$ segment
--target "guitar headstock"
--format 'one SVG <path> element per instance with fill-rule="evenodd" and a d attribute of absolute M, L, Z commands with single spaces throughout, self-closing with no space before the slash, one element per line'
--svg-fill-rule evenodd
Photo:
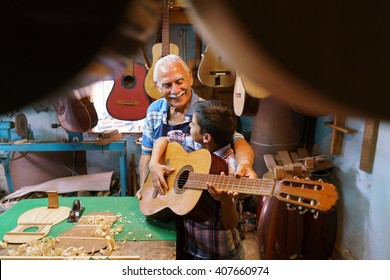
<path fill-rule="evenodd" d="M 338 200 L 338 194 L 336 188 L 333 184 L 327 183 L 320 181 L 314 181 L 302 179 L 283 179 L 276 184 L 273 196 L 277 197 L 279 201 L 283 201 L 290 205 L 295 205 L 299 210 L 310 209 L 314 212 L 317 211 L 326 212 L 331 210 L 335 205 Z"/>

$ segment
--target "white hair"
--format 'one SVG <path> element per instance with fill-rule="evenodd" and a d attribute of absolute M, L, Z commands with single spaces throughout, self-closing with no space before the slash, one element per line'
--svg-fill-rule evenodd
<path fill-rule="evenodd" d="M 160 68 L 163 68 L 174 63 L 180 63 L 187 72 L 191 72 L 190 68 L 188 66 L 183 60 L 180 56 L 173 54 L 169 54 L 159 59 L 156 63 L 154 67 L 153 79 L 156 84 L 157 82 L 157 73 Z"/>

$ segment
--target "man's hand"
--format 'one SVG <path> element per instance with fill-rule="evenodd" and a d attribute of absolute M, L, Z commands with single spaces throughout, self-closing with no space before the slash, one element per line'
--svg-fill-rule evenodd
<path fill-rule="evenodd" d="M 248 163 L 241 163 L 243 164 L 238 164 L 235 174 L 234 174 L 236 178 L 246 177 L 251 178 L 257 178 L 257 175 L 254 170 L 252 165 Z"/>

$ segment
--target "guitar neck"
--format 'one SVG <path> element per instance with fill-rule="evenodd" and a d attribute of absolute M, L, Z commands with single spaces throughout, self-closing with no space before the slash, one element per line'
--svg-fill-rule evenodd
<path fill-rule="evenodd" d="M 169 28 L 169 17 L 170 5 L 170 1 L 165 0 L 164 7 L 162 17 L 162 56 L 166 56 L 166 55 L 170 54 L 170 47 Z"/>
<path fill-rule="evenodd" d="M 223 176 L 215 174 L 203 174 L 190 172 L 186 183 L 184 188 L 192 189 L 207 190 L 206 182 L 211 183 L 219 188 L 235 192 L 242 194 L 249 194 L 265 196 L 273 196 L 276 182 L 268 179 L 250 178 L 243 177 L 239 178 L 235 178 L 234 176 Z"/>

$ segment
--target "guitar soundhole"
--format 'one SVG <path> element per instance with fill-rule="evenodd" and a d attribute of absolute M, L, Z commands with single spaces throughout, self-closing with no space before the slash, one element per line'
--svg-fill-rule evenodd
<path fill-rule="evenodd" d="M 193 172 L 193 167 L 188 165 L 183 167 L 182 168 L 178 173 L 180 174 L 176 178 L 174 186 L 174 191 L 179 194 L 180 194 L 186 191 L 186 190 L 185 186 L 188 180 L 190 172 Z"/>
<path fill-rule="evenodd" d="M 136 78 L 134 76 L 128 75 L 124 75 L 122 79 L 122 83 L 123 87 L 127 88 L 128 89 L 133 88 L 135 86 Z"/>

